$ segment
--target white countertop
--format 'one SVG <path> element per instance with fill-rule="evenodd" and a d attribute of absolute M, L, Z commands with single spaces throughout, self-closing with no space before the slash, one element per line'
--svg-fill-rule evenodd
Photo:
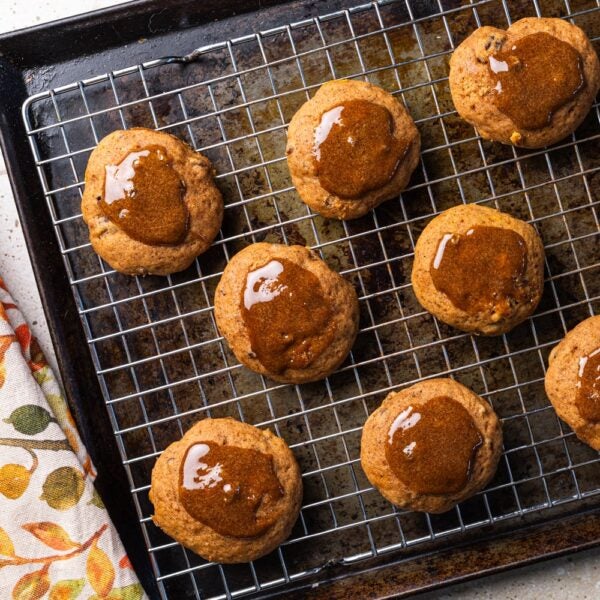
<path fill-rule="evenodd" d="M 56 361 L 28 254 L 13 198 L 2 154 L 0 152 L 0 274 L 25 315 L 49 361 L 56 371 Z M 0 33 L 17 29 L 117 4 L 124 0 L 0 0 Z"/>
<path fill-rule="evenodd" d="M 424 595 L 423 599 L 446 599 L 455 598 L 479 600 L 487 599 L 502 600 L 594 600 L 600 598 L 600 549 L 586 552 L 493 576 L 470 583 L 454 586 L 443 591 Z M 3 160 L 0 155 L 0 273 L 26 316 L 51 363 L 55 366 L 55 359 L 36 285 Z M 120 0 L 0 0 L 0 33 L 111 5 L 118 4 Z"/>

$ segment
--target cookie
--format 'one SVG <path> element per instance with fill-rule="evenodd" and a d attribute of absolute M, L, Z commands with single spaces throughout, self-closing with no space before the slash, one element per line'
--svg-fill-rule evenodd
<path fill-rule="evenodd" d="M 532 226 L 507 214 L 490 208 L 471 204 L 456 206 L 441 213 L 428 224 L 417 241 L 412 272 L 413 291 L 421 305 L 443 322 L 464 331 L 488 335 L 497 335 L 507 332 L 533 313 L 540 301 L 543 290 L 544 251 L 542 241 Z"/>
<path fill-rule="evenodd" d="M 223 215 L 223 203 L 221 195 L 214 182 L 214 170 L 209 160 L 182 141 L 167 133 L 141 128 L 116 131 L 103 138 L 91 154 L 85 173 L 85 189 L 82 200 L 83 219 L 89 228 L 90 241 L 95 251 L 115 270 L 128 275 L 165 275 L 186 269 L 196 257 L 207 250 L 219 231 Z"/>
<path fill-rule="evenodd" d="M 565 20 L 556 18 L 524 18 L 512 24 L 506 31 L 492 27 L 482 27 L 476 30 L 457 47 L 450 60 L 449 84 L 454 104 L 460 116 L 473 125 L 484 138 L 527 148 L 539 148 L 559 141 L 576 129 L 589 111 L 600 86 L 600 63 L 597 55 L 585 33 L 578 27 Z"/>
<path fill-rule="evenodd" d="M 549 358 L 549 364 L 545 378 L 545 390 L 559 417 L 573 429 L 578 438 L 596 450 L 600 452 L 600 316 L 593 316 L 580 323 L 566 335 L 562 341 L 551 351 Z"/>
<path fill-rule="evenodd" d="M 411 510 L 435 513 L 445 512 L 485 487 L 494 475 L 502 450 L 502 426 L 489 403 L 464 386 L 450 379 L 442 378 L 423 381 L 404 390 L 390 393 L 379 407 L 368 419 L 364 425 L 361 442 L 361 465 L 368 479 L 387 500 L 399 507 Z"/>
<path fill-rule="evenodd" d="M 383 202 L 397 196 L 406 186 L 419 160 L 420 138 L 417 128 L 403 105 L 389 93 L 374 85 L 362 81 L 346 80 L 333 80 L 322 85 L 314 96 L 299 109 L 288 126 L 287 159 L 293 182 L 302 200 L 315 211 L 326 217 L 338 219 L 352 219 L 360 217 Z"/>
<path fill-rule="evenodd" d="M 258 243 L 249 246 L 234 256 L 227 266 L 217 287 L 215 295 L 215 315 L 218 328 L 239 361 L 252 370 L 284 383 L 303 383 L 323 379 L 337 369 L 349 353 L 358 332 L 359 309 L 355 289 L 345 279 L 331 269 L 313 252 L 302 246 L 289 246 L 278 244 Z"/>
<path fill-rule="evenodd" d="M 207 419 L 197 422 L 181 439 L 170 445 L 160 456 L 153 469 L 149 497 L 154 507 L 153 522 L 170 536 L 207 560 L 225 563 L 238 563 L 252 561 L 272 551 L 288 537 L 298 516 L 302 498 L 302 482 L 299 467 L 285 441 L 270 432 L 229 418 Z"/>

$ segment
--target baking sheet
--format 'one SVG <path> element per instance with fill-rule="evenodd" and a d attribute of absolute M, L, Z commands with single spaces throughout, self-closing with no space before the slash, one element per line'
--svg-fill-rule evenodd
<path fill-rule="evenodd" d="M 576 135 L 548 151 L 522 151 L 484 142 L 454 112 L 447 87 L 447 62 L 450 50 L 480 23 L 503 26 L 525 15 L 570 15 L 598 43 L 600 20 L 596 4 L 478 2 L 471 6 L 394 2 L 365 5 L 241 39 L 208 46 L 189 64 L 154 62 L 30 98 L 24 112 L 34 155 L 103 394 L 131 482 L 156 573 L 165 597 L 215 597 L 255 592 L 297 580 L 333 564 L 345 564 L 431 542 L 448 544 L 466 532 L 512 519 L 516 528 L 524 517 L 558 505 L 587 506 L 598 492 L 598 454 L 581 445 L 556 417 L 542 392 L 546 354 L 568 328 L 598 310 L 599 267 L 597 197 L 599 120 L 597 103 Z M 306 489 L 302 515 L 291 539 L 276 553 L 249 566 L 225 567 L 205 563 L 167 538 L 151 524 L 147 493 L 150 470 L 157 454 L 197 419 L 205 415 L 238 417 L 252 423 L 272 427 L 292 445 L 302 467 Z M 222 238 L 189 271 L 166 278 L 129 279 L 113 272 L 92 252 L 78 211 L 83 174 L 89 152 L 101 137 L 116 128 L 135 126 L 159 127 L 186 139 L 214 161 L 227 204 Z M 213 290 L 228 258 L 250 241 L 302 242 L 318 250 L 329 265 L 354 281 L 361 300 L 361 332 L 349 361 L 326 382 L 296 387 L 276 385 L 241 368 L 218 335 L 212 315 Z M 448 514 L 436 517 L 396 511 L 370 487 L 357 463 L 361 424 L 389 390 L 437 375 L 450 375 L 489 399 L 503 420 L 506 450 L 497 476 L 488 490 Z M 284 161 L 285 126 L 297 108 L 327 79 L 350 76 L 367 78 L 402 97 L 417 122 L 424 142 L 423 160 L 406 193 L 358 221 L 338 224 L 311 214 L 295 195 Z M 506 336 L 491 340 L 471 337 L 438 323 L 416 304 L 409 280 L 414 242 L 431 215 L 460 202 L 481 202 L 533 222 L 543 236 L 547 252 L 545 297 L 534 317 Z"/>

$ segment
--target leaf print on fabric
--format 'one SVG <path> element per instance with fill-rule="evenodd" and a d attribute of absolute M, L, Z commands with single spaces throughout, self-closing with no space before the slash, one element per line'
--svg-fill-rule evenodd
<path fill-rule="evenodd" d="M 27 468 L 22 465 L 9 463 L 0 467 L 0 493 L 9 499 L 14 500 L 19 498 L 25 491 L 29 484 L 31 473 Z"/>
<path fill-rule="evenodd" d="M 37 600 L 45 595 L 50 586 L 50 580 L 47 573 L 49 565 L 45 565 L 41 570 L 26 574 L 18 581 L 13 589 L 12 596 L 13 600 Z"/>
<path fill-rule="evenodd" d="M 27 324 L 23 323 L 15 328 L 15 334 L 18 340 L 24 355 L 27 359 L 29 346 L 32 338 L 31 332 Z"/>
<path fill-rule="evenodd" d="M 50 522 L 39 522 L 37 523 L 29 523 L 22 525 L 22 528 L 29 532 L 46 545 L 56 550 L 63 551 L 81 546 L 72 540 L 64 529 L 58 524 Z"/>
<path fill-rule="evenodd" d="M 125 554 L 120 560 L 118 564 L 121 569 L 133 569 L 133 567 L 128 556 Z"/>
<path fill-rule="evenodd" d="M 88 600 L 141 600 L 144 592 L 141 584 L 137 583 L 122 587 L 113 589 L 108 595 L 103 597 L 96 595 L 93 596 Z"/>
<path fill-rule="evenodd" d="M 6 437 L 0 437 L 0 506 L 2 510 L 0 533 L 0 600 L 88 600 L 91 595 L 100 599 L 139 600 L 146 597 L 141 587 L 132 584 L 138 580 L 133 570 L 118 567 L 119 559 L 125 565 L 124 551 L 98 495 L 91 486 L 95 471 L 81 439 L 58 382 L 18 308 L 0 282 L 0 376 L 1 396 L 0 425 Z M 86 579 L 88 570 L 95 587 Z"/>
<path fill-rule="evenodd" d="M 112 589 L 115 577 L 115 572 L 111 562 L 107 554 L 94 543 L 88 555 L 86 566 L 86 572 L 87 578 L 92 588 L 100 598 L 106 597 Z"/>
<path fill-rule="evenodd" d="M 15 328 L 15 333 L 21 347 L 23 353 L 27 361 L 32 372 L 39 370 L 48 364 L 36 338 L 33 336 L 29 327 L 25 322 Z"/>
<path fill-rule="evenodd" d="M 15 556 L 15 551 L 13 543 L 10 537 L 4 530 L 5 529 L 0 528 L 0 556 L 7 556 L 11 557 Z"/>
<path fill-rule="evenodd" d="M 76 424 L 72 416 L 64 397 L 58 394 L 48 393 L 50 394 L 46 394 L 46 398 L 55 416 L 59 422 L 63 422 L 75 428 Z M 45 368 L 41 373 L 46 371 Z"/>
<path fill-rule="evenodd" d="M 80 594 L 85 584 L 85 578 L 79 579 L 63 580 L 54 584 L 50 590 L 49 600 L 75 600 Z"/>
<path fill-rule="evenodd" d="M 82 473 L 76 468 L 69 466 L 64 466 L 52 471 L 47 477 L 42 487 L 43 492 L 39 499 L 45 500 L 49 506 L 57 510 L 68 510 L 78 503 L 84 491 L 84 479 Z"/>
<path fill-rule="evenodd" d="M 5 335 L 0 337 L 0 388 L 4 385 L 6 377 L 5 356 L 7 351 L 12 343 L 16 342 L 16 337 L 13 335 Z"/>
<path fill-rule="evenodd" d="M 14 500 L 19 498 L 24 493 L 28 486 L 31 476 L 37 468 L 39 463 L 37 456 L 32 450 L 24 447 L 21 440 L 7 440 L 13 442 L 15 446 L 20 446 L 30 454 L 32 458 L 32 465 L 29 470 L 24 466 L 20 464 L 9 463 L 0 467 L 0 493 L 9 499 Z"/>
<path fill-rule="evenodd" d="M 46 397 L 58 424 L 59 424 L 74 452 L 79 455 L 80 447 L 79 437 L 77 431 L 77 427 L 75 422 L 64 398 L 60 394 L 47 393 Z M 89 472 L 95 477 L 95 472 L 90 462 Z M 46 372 L 45 368 L 38 373 Z"/>
<path fill-rule="evenodd" d="M 73 432 L 72 430 L 68 429 L 64 429 L 63 431 L 68 442 L 75 453 L 79 452 L 79 444 L 77 438 L 77 437 Z M 85 464 L 84 467 L 85 469 Z"/>
<path fill-rule="evenodd" d="M 36 371 L 41 369 L 47 365 L 47 362 L 42 350 L 36 337 L 32 337 L 29 349 L 29 366 L 32 371 Z"/>
<path fill-rule="evenodd" d="M 100 496 L 95 487 L 94 486 L 93 494 L 91 499 L 88 503 L 88 504 L 96 506 L 96 507 L 101 509 L 105 509 L 105 506 Z"/>
<path fill-rule="evenodd" d="M 7 566 L 25 565 L 35 563 L 45 565 L 46 570 L 53 563 L 59 561 L 66 561 L 81 554 L 97 543 L 98 540 L 106 530 L 109 524 L 104 523 L 88 540 L 80 544 L 74 549 L 66 553 L 52 555 L 48 555 L 40 557 L 27 557 L 15 555 L 11 557 L 0 559 L 0 568 Z"/>
<path fill-rule="evenodd" d="M 48 411 L 42 407 L 37 405 L 30 404 L 16 408 L 7 419 L 3 419 L 5 423 L 12 424 L 16 431 L 25 435 L 35 435 L 45 430 L 51 422 L 55 421 Z"/>
<path fill-rule="evenodd" d="M 0 445 L 9 446 L 23 449 L 30 453 L 34 459 L 34 464 L 37 464 L 37 457 L 33 451 L 36 450 L 49 450 L 57 452 L 60 451 L 69 451 L 71 448 L 66 439 L 52 440 L 31 440 L 23 438 L 0 438 Z M 31 470 L 35 470 L 33 466 Z"/>
<path fill-rule="evenodd" d="M 33 373 L 33 375 L 38 384 L 41 386 L 48 381 L 51 381 L 53 377 L 49 367 L 47 366 Z"/>

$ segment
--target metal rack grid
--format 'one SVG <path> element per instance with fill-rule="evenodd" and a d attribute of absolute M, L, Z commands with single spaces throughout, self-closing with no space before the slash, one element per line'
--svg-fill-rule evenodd
<path fill-rule="evenodd" d="M 486 142 L 456 116 L 447 87 L 447 60 L 454 47 L 479 24 L 505 26 L 524 16 L 561 16 L 583 27 L 598 49 L 600 35 L 599 1 L 485 0 L 475 2 L 399 0 L 366 4 L 195 50 L 187 57 L 156 60 L 29 97 L 23 108 L 25 125 L 49 209 L 161 591 L 165 598 L 226 598 L 270 590 L 337 563 L 347 563 L 447 537 L 449 542 L 463 532 L 571 502 L 576 507 L 600 492 L 599 455 L 581 443 L 558 419 L 543 394 L 544 365 L 550 348 L 577 322 L 600 311 L 600 255 L 598 210 L 600 182 L 600 110 L 597 102 L 579 131 L 547 151 L 525 151 Z M 151 523 L 152 508 L 147 497 L 151 467 L 159 453 L 198 418 L 230 415 L 277 431 L 295 451 L 303 472 L 305 495 L 301 515 L 290 539 L 271 555 L 248 565 L 226 566 L 207 563 L 164 535 Z M 226 204 L 224 226 L 213 247 L 185 272 L 167 277 L 128 278 L 113 271 L 92 252 L 79 208 L 86 162 L 93 147 L 111 130 L 134 126 L 152 127 L 178 135 L 213 160 Z M 212 313 L 213 290 L 228 259 L 246 244 L 262 240 L 307 244 L 356 285 L 361 305 L 361 328 L 353 353 L 339 371 L 323 382 L 299 386 L 279 385 L 241 368 L 217 332 Z M 373 490 L 359 467 L 359 442 L 362 423 L 389 391 L 434 376 L 452 376 L 489 400 L 503 420 L 506 448 L 496 477 L 488 489 L 443 516 L 397 511 Z M 422 159 L 408 191 L 356 222 L 330 222 L 310 212 L 295 194 L 285 163 L 285 129 L 293 113 L 325 80 L 338 77 L 364 78 L 389 90 L 407 105 L 423 136 Z M 497 338 L 475 338 L 447 327 L 422 310 L 411 291 L 410 271 L 415 239 L 432 216 L 460 202 L 476 202 L 505 210 L 532 223 L 543 236 L 546 250 L 546 293 L 535 315 L 511 333 Z"/>

